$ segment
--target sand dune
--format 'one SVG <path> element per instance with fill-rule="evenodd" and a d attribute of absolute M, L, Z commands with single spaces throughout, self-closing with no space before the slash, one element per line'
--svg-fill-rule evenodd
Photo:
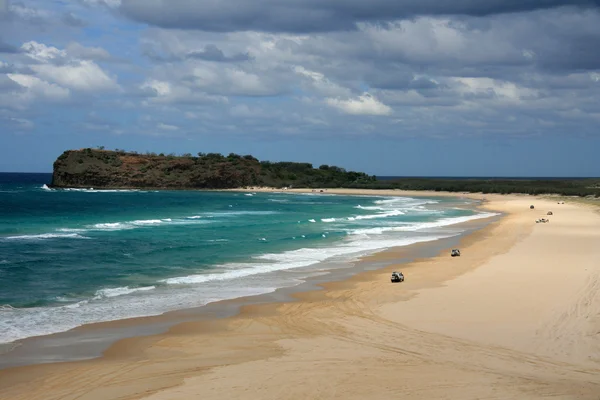
<path fill-rule="evenodd" d="M 246 306 L 240 315 L 227 320 L 181 324 L 165 335 L 124 340 L 114 345 L 104 358 L 81 363 L 28 367 L 0 372 L 0 399 L 150 399 L 154 400 L 213 399 L 483 399 L 600 399 L 600 216 L 592 208 L 518 196 L 489 196 L 485 207 L 507 213 L 505 218 L 462 240 L 462 257 L 450 258 L 447 251 L 437 257 L 362 274 L 343 282 L 325 284 L 325 290 L 299 294 L 297 303 Z M 390 284 L 389 272 L 400 268 L 408 278 L 403 284 Z M 403 256 L 406 248 L 372 257 L 389 260 Z M 555 212 L 547 225 L 533 223 L 549 209 Z M 533 201 L 537 209 L 528 210 Z"/>

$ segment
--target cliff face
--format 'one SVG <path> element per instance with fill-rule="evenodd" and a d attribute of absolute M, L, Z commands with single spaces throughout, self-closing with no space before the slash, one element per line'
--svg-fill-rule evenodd
<path fill-rule="evenodd" d="M 169 156 L 150 154 L 142 154 L 91 149 L 65 151 L 54 163 L 52 187 L 90 188 L 109 188 L 220 189 L 262 185 L 266 186 L 327 187 L 347 186 L 356 183 L 374 182 L 375 178 L 362 173 L 349 172 L 337 167 L 322 166 L 315 170 L 310 163 L 280 163 L 260 162 L 254 157 L 231 154 L 226 157 L 220 154 L 201 154 L 197 157 L 189 156 Z"/>

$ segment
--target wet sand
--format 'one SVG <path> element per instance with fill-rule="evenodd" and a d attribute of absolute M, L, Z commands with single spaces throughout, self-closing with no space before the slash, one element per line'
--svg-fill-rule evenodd
<path fill-rule="evenodd" d="M 323 284 L 323 290 L 293 294 L 299 301 L 244 306 L 238 316 L 179 324 L 165 334 L 125 339 L 112 346 L 102 358 L 81 362 L 31 366 L 0 371 L 0 399 L 191 399 L 256 398 L 299 399 L 313 398 L 376 399 L 400 398 L 421 399 L 454 398 L 534 399 L 551 397 L 565 399 L 598 399 L 600 388 L 600 216 L 589 207 L 522 196 L 488 195 L 485 207 L 504 212 L 507 216 L 460 240 L 461 257 L 451 258 L 445 248 L 440 255 L 397 266 L 393 262 L 406 256 L 402 248 L 372 256 L 367 261 L 393 264 L 383 269 L 364 272 L 343 281 Z M 400 268 L 408 278 L 404 283 L 390 284 L 389 273 Z M 555 212 L 546 225 L 533 222 L 550 209 Z"/>

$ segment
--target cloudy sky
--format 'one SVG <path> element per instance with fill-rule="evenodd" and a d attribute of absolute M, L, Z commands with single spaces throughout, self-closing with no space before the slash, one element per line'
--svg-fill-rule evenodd
<path fill-rule="evenodd" d="M 0 171 L 50 171 L 53 160 L 65 149 L 98 146 L 131 150 L 182 153 L 212 152 L 252 154 L 261 159 L 303 161 L 332 164 L 380 175 L 600 176 L 600 9 L 598 0 L 117 0 L 0 0 Z"/>

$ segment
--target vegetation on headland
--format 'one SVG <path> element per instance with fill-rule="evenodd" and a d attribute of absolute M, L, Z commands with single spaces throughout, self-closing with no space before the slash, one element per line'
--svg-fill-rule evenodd
<path fill-rule="evenodd" d="M 585 179 L 500 179 L 494 178 L 490 179 L 476 178 L 461 179 L 445 178 L 397 178 L 393 179 L 380 180 L 363 188 L 376 189 L 427 191 L 462 192 L 479 193 L 491 193 L 504 194 L 517 193 L 534 195 L 553 194 L 584 197 L 589 196 L 600 197 L 600 179 L 595 178 Z"/>
<path fill-rule="evenodd" d="M 373 184 L 377 182 L 376 177 L 359 172 L 347 171 L 340 167 L 325 165 L 315 168 L 309 163 L 260 161 L 251 155 L 242 156 L 232 153 L 227 156 L 216 153 L 185 154 L 181 156 L 150 153 L 142 154 L 120 150 L 111 151 L 101 148 L 95 149 L 88 148 L 80 150 L 65 151 L 54 163 L 52 186 L 59 187 L 132 188 L 187 189 L 221 189 L 251 187 L 251 186 L 325 188 L 348 187 Z"/>
<path fill-rule="evenodd" d="M 364 173 L 349 171 L 336 166 L 322 165 L 316 168 L 311 163 L 261 161 L 250 155 L 243 156 L 232 153 L 227 156 L 216 153 L 199 153 L 195 156 L 189 153 L 180 156 L 151 153 L 142 154 L 120 150 L 109 151 L 102 148 L 65 151 L 54 163 L 52 186 L 59 187 L 188 189 L 229 189 L 261 186 L 279 188 L 287 187 L 300 188 L 337 188 L 444 191 L 448 192 L 519 193 L 535 195 L 550 194 L 585 197 L 590 196 L 600 197 L 600 179 L 477 179 L 427 178 L 398 178 L 382 180 Z"/>

